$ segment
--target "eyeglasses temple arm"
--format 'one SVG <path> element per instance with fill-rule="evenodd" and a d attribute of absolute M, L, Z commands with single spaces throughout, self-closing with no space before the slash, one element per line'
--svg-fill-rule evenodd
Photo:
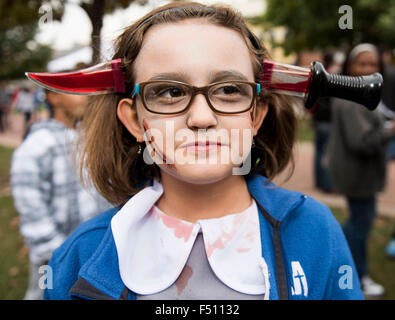
<path fill-rule="evenodd" d="M 140 92 L 140 84 L 138 84 L 140 83 L 136 84 L 132 92 L 131 97 L 132 98 L 136 97 L 134 96 L 140 93 L 139 90 Z"/>

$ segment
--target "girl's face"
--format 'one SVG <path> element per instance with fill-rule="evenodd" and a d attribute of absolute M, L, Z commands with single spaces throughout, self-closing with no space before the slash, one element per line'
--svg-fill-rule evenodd
<path fill-rule="evenodd" d="M 234 168 L 243 173 L 243 163 L 251 148 L 252 138 L 257 132 L 267 112 L 267 105 L 262 105 L 242 113 L 229 115 L 216 113 L 209 106 L 203 94 L 197 94 L 193 99 L 188 110 L 180 114 L 166 115 L 153 113 L 145 109 L 139 95 L 135 97 L 136 108 L 131 107 L 132 99 L 123 99 L 118 105 L 118 117 L 139 142 L 145 140 L 147 147 L 146 152 L 150 153 L 153 159 L 160 167 L 162 174 L 168 174 L 186 182 L 198 184 L 212 183 L 223 179 L 235 173 Z M 248 48 L 241 35 L 237 32 L 228 28 L 213 25 L 203 20 L 191 19 L 182 22 L 156 25 L 150 28 L 145 35 L 142 47 L 134 63 L 135 82 L 139 83 L 154 80 L 173 80 L 199 87 L 220 81 L 237 80 L 255 82 L 251 57 Z M 248 165 L 244 164 L 244 174 L 248 173 Z M 172 95 L 170 91 L 164 95 Z"/>
<path fill-rule="evenodd" d="M 365 52 L 360 53 L 351 64 L 349 70 L 350 75 L 357 76 L 368 75 L 377 72 L 379 72 L 379 57 L 374 53 L 369 51 L 365 51 Z"/>

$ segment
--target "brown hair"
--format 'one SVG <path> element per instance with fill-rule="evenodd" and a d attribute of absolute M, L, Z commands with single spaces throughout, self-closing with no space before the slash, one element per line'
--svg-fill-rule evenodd
<path fill-rule="evenodd" d="M 87 170 L 88 175 L 99 192 L 110 202 L 114 204 L 123 204 L 152 178 L 160 175 L 159 168 L 155 165 L 148 165 L 144 163 L 142 154 L 137 153 L 138 143 L 118 119 L 116 110 L 119 102 L 123 97 L 113 94 L 90 97 L 90 104 L 82 122 L 80 140 L 80 171 L 83 180 L 82 168 Z M 241 14 L 233 9 L 222 5 L 208 6 L 192 2 L 176 2 L 157 8 L 126 29 L 116 40 L 114 59 L 122 58 L 124 63 L 128 90 L 132 90 L 134 84 L 133 69 L 133 62 L 141 48 L 145 31 L 151 26 L 157 24 L 176 22 L 192 18 L 202 18 L 215 25 L 224 26 L 237 31 L 242 34 L 250 51 L 255 75 L 255 81 L 259 82 L 263 59 L 270 58 L 265 46 L 260 49 L 254 47 L 249 38 L 250 34 Z M 249 175 L 262 174 L 266 176 L 271 180 L 291 162 L 293 167 L 293 161 L 292 150 L 295 138 L 296 120 L 292 104 L 292 100 L 281 95 L 266 92 L 258 98 L 269 104 L 269 111 L 255 139 L 255 146 L 251 151 L 253 168 Z M 180 8 L 177 10 L 165 10 L 171 8 Z M 152 18 L 147 22 L 148 17 Z"/>

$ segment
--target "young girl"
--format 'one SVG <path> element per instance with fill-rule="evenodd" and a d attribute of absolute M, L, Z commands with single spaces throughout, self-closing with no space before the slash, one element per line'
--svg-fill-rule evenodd
<path fill-rule="evenodd" d="M 93 98 L 82 128 L 83 149 L 81 159 L 97 189 L 117 207 L 84 224 L 54 253 L 50 264 L 53 274 L 53 287 L 45 292 L 46 299 L 358 299 L 363 298 L 353 261 L 341 229 L 327 207 L 302 194 L 274 186 L 270 181 L 291 162 L 296 122 L 291 101 L 283 96 L 260 90 L 259 79 L 263 59 L 268 57 L 268 52 L 247 27 L 240 14 L 228 7 L 203 5 L 196 3 L 172 3 L 154 10 L 132 25 L 118 38 L 114 59 L 122 58 L 126 78 L 127 95 L 106 94 Z"/>

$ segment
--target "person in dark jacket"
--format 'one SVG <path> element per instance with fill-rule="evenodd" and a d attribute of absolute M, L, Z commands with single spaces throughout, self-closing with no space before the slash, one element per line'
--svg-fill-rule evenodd
<path fill-rule="evenodd" d="M 321 97 L 317 102 L 312 111 L 312 115 L 314 134 L 314 175 L 315 187 L 325 192 L 332 192 L 332 187 L 327 167 L 325 163 L 324 157 L 329 139 L 329 137 L 331 126 L 331 97 Z M 333 63 L 333 53 L 328 53 L 324 55 L 324 67 L 331 72 L 331 66 Z"/>
<path fill-rule="evenodd" d="M 386 171 L 386 155 L 388 142 L 395 134 L 395 121 L 389 126 L 384 126 L 384 118 L 378 110 L 370 111 L 356 103 L 339 99 L 333 99 L 332 110 L 332 130 L 328 150 L 330 176 L 335 190 L 345 195 L 349 208 L 350 216 L 343 228 L 353 254 L 364 293 L 370 296 L 381 296 L 384 292 L 384 288 L 372 280 L 368 275 L 367 256 L 367 241 L 376 213 L 376 197 L 378 192 L 382 191 L 385 185 Z M 361 44 L 352 49 L 348 55 L 344 67 L 343 74 L 356 76 L 369 74 L 380 71 L 380 59 L 376 47 L 370 44 Z"/>

